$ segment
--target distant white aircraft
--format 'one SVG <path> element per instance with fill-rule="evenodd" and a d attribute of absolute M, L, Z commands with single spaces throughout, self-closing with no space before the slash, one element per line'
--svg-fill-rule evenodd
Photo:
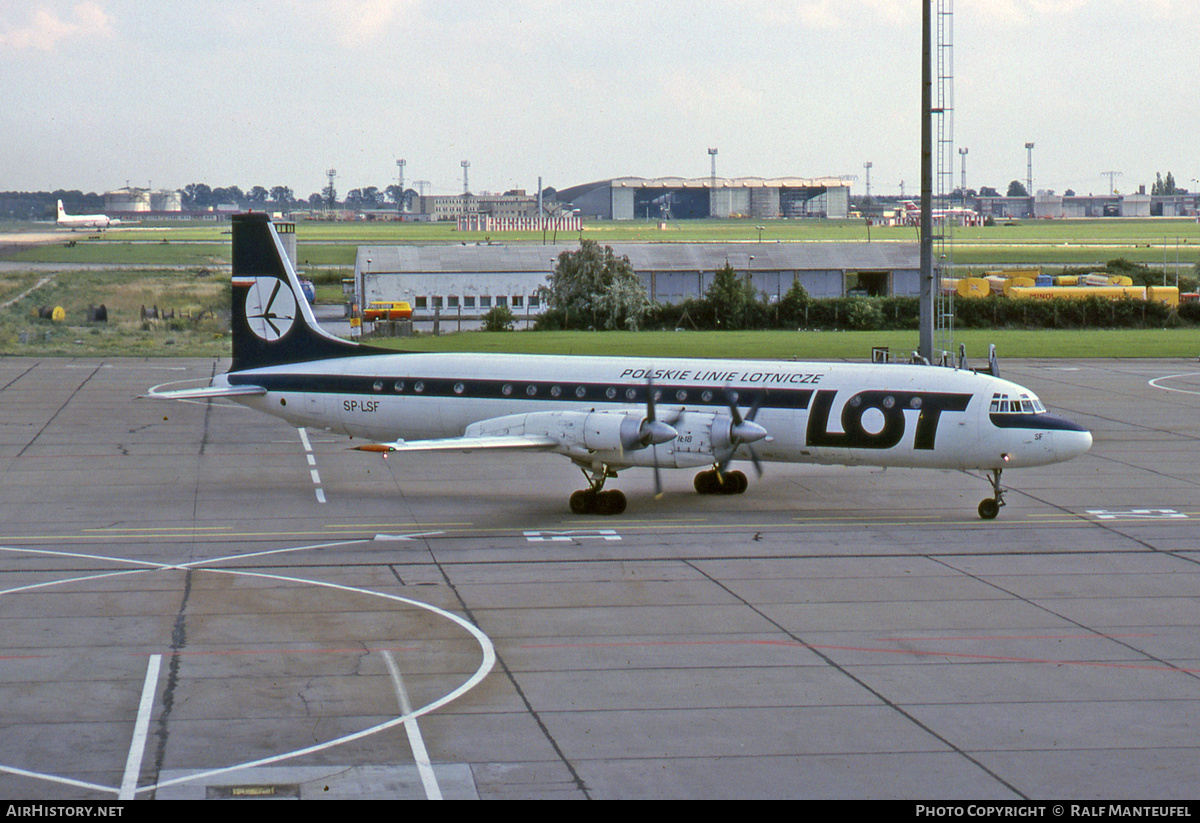
<path fill-rule="evenodd" d="M 200 389 L 153 388 L 150 397 L 183 400 L 223 397 L 302 426 L 321 428 L 374 442 L 356 448 L 382 454 L 444 450 L 547 451 L 567 457 L 583 471 L 589 486 L 570 495 L 570 509 L 577 514 L 620 514 L 627 505 L 623 492 L 602 490 L 606 480 L 631 467 L 652 467 L 658 490 L 660 468 L 702 468 L 693 484 L 701 494 L 745 492 L 749 483 L 743 472 L 727 470 L 731 460 L 769 461 L 972 470 L 987 472 L 995 494 L 978 505 L 981 518 L 995 518 L 1003 504 L 1002 470 L 1066 461 L 1089 450 L 1093 439 L 1087 429 L 1047 411 L 1032 391 L 992 375 L 943 366 L 703 359 L 460 353 L 403 353 L 347 342 L 320 329 L 272 223 L 264 213 L 233 216 L 233 345 L 231 370 Z"/>
<path fill-rule="evenodd" d="M 931 216 L 934 221 L 949 219 L 966 224 L 973 224 L 979 220 L 979 212 L 966 207 L 950 207 L 948 208 L 936 208 L 931 211 Z M 920 204 L 911 200 L 904 200 L 901 204 L 904 211 L 903 220 L 906 225 L 920 225 Z"/>
<path fill-rule="evenodd" d="M 57 225 L 73 228 L 105 228 L 122 222 L 103 214 L 83 215 L 68 215 L 65 211 L 61 198 L 57 203 Z"/>

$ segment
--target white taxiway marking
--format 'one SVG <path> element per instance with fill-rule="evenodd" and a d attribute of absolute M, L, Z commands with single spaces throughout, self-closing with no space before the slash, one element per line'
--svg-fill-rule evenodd
<path fill-rule="evenodd" d="M 430 532 L 405 534 L 375 534 L 374 541 L 408 541 L 420 538 L 444 534 L 443 530 Z"/>
<path fill-rule="evenodd" d="M 1159 385 L 1157 381 L 1164 380 L 1162 381 L 1185 377 L 1192 377 L 1200 375 L 1200 372 L 1193 372 L 1189 373 L 1183 373 L 1165 376 L 1153 379 L 1147 383 L 1154 388 L 1173 392 L 1191 394 L 1200 394 L 1200 391 L 1188 389 L 1183 389 L 1173 388 L 1169 386 Z"/>
<path fill-rule="evenodd" d="M 608 541 L 620 541 L 621 538 L 614 529 L 580 529 L 576 530 L 546 531 L 525 531 L 524 535 L 528 542 L 571 542 L 578 539 L 602 539 Z"/>
<path fill-rule="evenodd" d="M 1134 509 L 1122 511 L 1100 510 L 1087 510 L 1087 513 L 1101 520 L 1130 519 L 1188 519 L 1188 515 L 1171 509 Z"/>
<path fill-rule="evenodd" d="M 419 729 L 400 671 L 390 651 L 383 650 L 382 654 L 390 672 L 402 713 L 406 718 L 404 725 L 427 798 L 431 800 L 441 800 L 443 797 Z"/>
<path fill-rule="evenodd" d="M 134 799 L 141 768 L 162 658 L 162 655 L 150 655 L 146 677 L 144 683 L 132 740 L 126 763 L 124 775 L 118 796 L 118 800 L 130 800 Z"/>
<path fill-rule="evenodd" d="M 464 618 L 430 604 L 395 595 L 344 585 L 303 578 L 203 567 L 226 560 L 251 556 L 245 555 L 205 559 L 177 565 L 52 550 L 0 547 L 0 552 L 100 559 L 140 566 L 139 569 L 62 579 L 1 590 L 0 595 L 17 593 L 108 577 L 132 574 L 180 570 L 190 568 L 211 573 L 307 585 L 330 590 L 374 597 L 427 611 L 460 627 L 474 638 L 482 654 L 479 666 L 462 684 L 424 706 L 414 709 L 409 706 L 401 716 L 323 743 L 246 762 L 196 773 L 150 785 L 137 787 L 161 665 L 162 654 L 151 656 L 141 698 L 132 742 L 120 787 L 109 787 L 63 776 L 33 771 L 0 763 L 0 773 L 13 774 L 89 790 L 117 794 L 120 799 L 134 799 L 136 795 L 151 792 L 158 788 L 207 779 L 218 775 L 272 764 L 322 751 L 385 731 L 401 724 L 406 726 L 420 716 L 436 711 L 475 688 L 495 668 L 496 656 L 492 642 L 484 633 Z M 354 540 L 258 552 L 255 556 L 316 549 L 328 546 L 363 542 Z M 428 763 L 422 742 L 420 752 L 414 747 L 414 753 Z"/>
<path fill-rule="evenodd" d="M 315 467 L 316 463 L 311 443 L 309 439 L 305 428 L 299 427 L 297 430 L 306 454 L 306 461 L 311 468 L 310 473 L 311 479 L 314 486 L 315 496 L 319 503 L 325 503 L 326 500 L 319 474 Z"/>

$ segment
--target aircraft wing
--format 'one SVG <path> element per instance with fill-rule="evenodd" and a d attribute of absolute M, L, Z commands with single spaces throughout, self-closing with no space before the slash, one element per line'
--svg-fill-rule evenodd
<path fill-rule="evenodd" d="M 447 438 L 413 441 L 400 440 L 389 443 L 376 443 L 353 447 L 355 450 L 387 454 L 394 452 L 462 451 L 491 450 L 514 451 L 552 451 L 559 447 L 559 441 L 551 437 L 540 435 L 503 435 L 489 436 L 476 436 Z"/>

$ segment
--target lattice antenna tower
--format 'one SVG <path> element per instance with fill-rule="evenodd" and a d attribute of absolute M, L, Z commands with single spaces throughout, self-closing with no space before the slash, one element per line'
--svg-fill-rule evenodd
<path fill-rule="evenodd" d="M 934 353 L 937 358 L 954 350 L 954 312 L 953 295 L 941 286 L 944 279 L 953 273 L 953 220 L 950 214 L 950 196 L 954 189 L 955 157 L 953 118 L 954 105 L 953 92 L 953 0 L 936 0 L 936 11 L 934 23 L 936 28 L 936 60 L 935 97 L 933 109 L 936 125 L 934 210 L 941 210 L 941 217 L 934 234 L 934 262 L 935 314 Z"/>
<path fill-rule="evenodd" d="M 327 208 L 331 213 L 336 204 L 336 191 L 334 185 L 337 174 L 337 170 L 332 168 L 325 172 L 329 181 L 328 188 L 329 198 L 327 202 Z"/>

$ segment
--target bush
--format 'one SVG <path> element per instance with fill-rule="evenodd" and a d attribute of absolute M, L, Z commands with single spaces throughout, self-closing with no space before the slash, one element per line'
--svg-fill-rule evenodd
<path fill-rule="evenodd" d="M 511 331 L 515 322 L 515 317 L 507 305 L 492 307 L 487 313 L 483 315 L 483 322 L 482 327 L 484 331 Z"/>

